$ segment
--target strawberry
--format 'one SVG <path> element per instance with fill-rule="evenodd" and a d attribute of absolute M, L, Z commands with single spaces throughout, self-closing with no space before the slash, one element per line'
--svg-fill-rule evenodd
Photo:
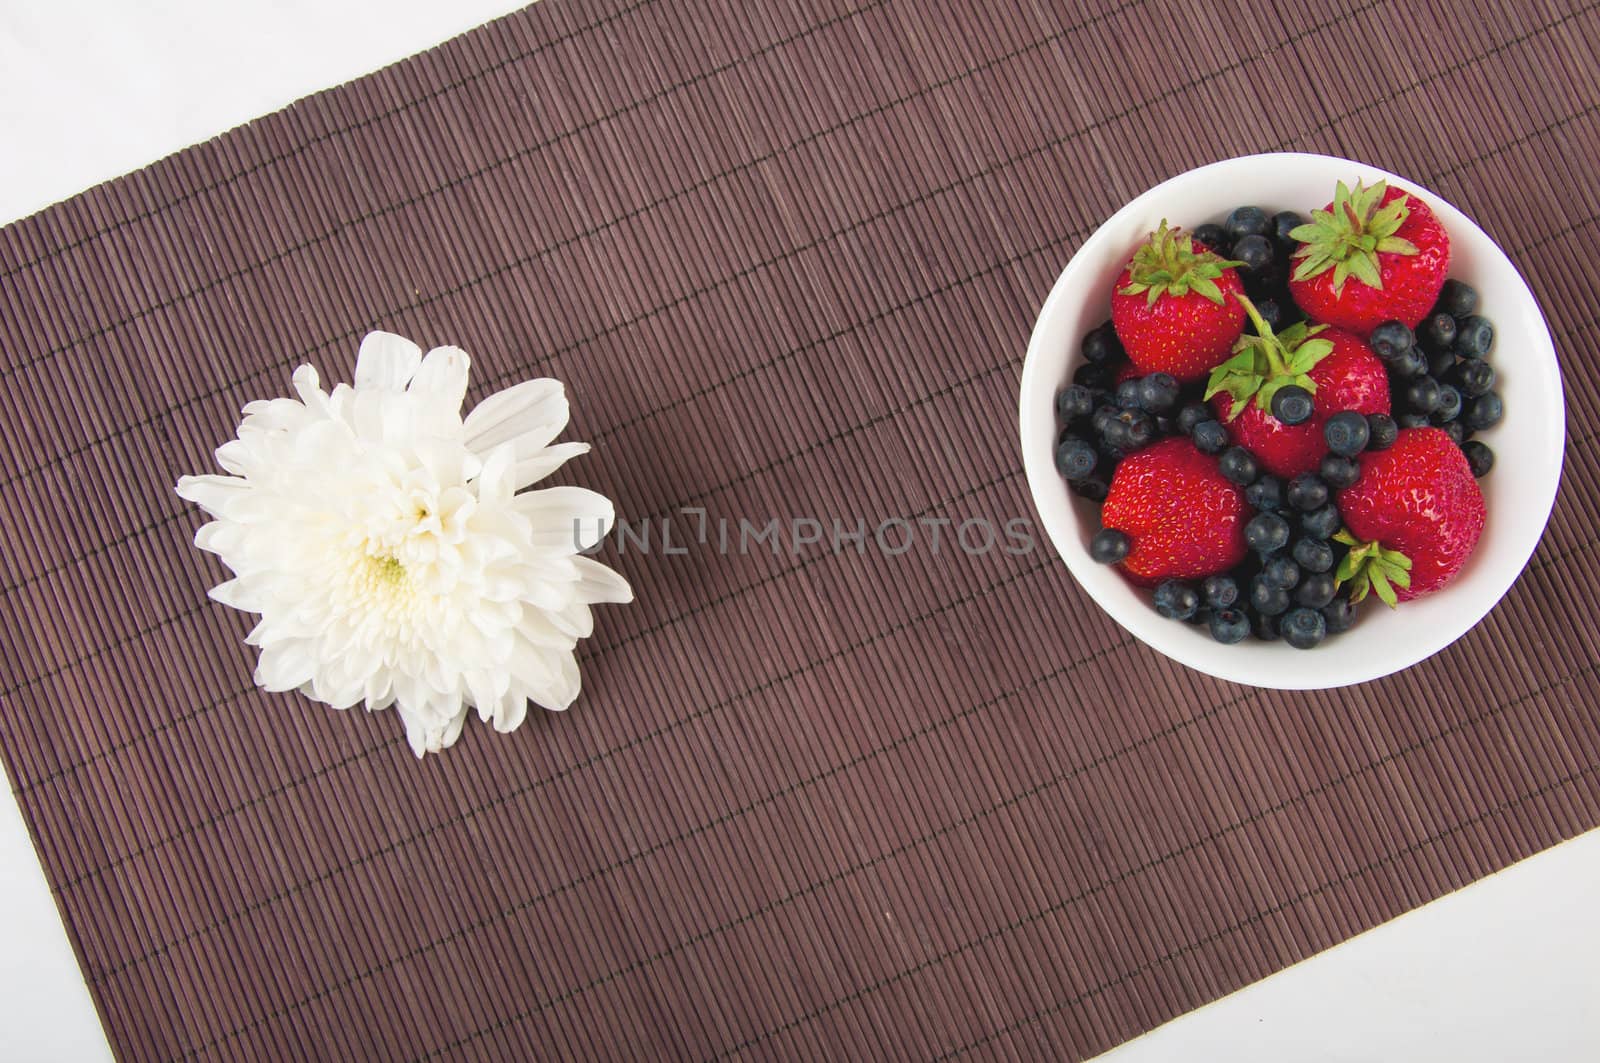
<path fill-rule="evenodd" d="M 1140 245 L 1117 281 L 1111 298 L 1113 327 L 1140 375 L 1166 371 L 1181 382 L 1198 380 L 1226 356 L 1244 328 L 1244 313 L 1231 296 L 1242 293 L 1242 284 L 1234 267 L 1240 263 L 1222 259 L 1178 230 L 1170 230 L 1165 222 Z"/>
<path fill-rule="evenodd" d="M 1346 409 L 1366 414 L 1390 412 L 1390 397 L 1385 369 L 1371 349 L 1357 337 L 1341 329 L 1299 323 L 1275 335 L 1248 300 L 1240 298 L 1259 335 L 1240 337 L 1234 356 L 1213 370 L 1205 395 L 1220 419 L 1227 424 L 1234 440 L 1255 455 L 1263 467 L 1277 476 L 1288 478 L 1315 470 L 1328 449 L 1323 435 L 1327 418 Z M 1309 420 L 1292 426 L 1282 423 L 1270 412 L 1273 395 L 1292 383 L 1313 394 L 1313 413 Z"/>
<path fill-rule="evenodd" d="M 1339 493 L 1337 501 L 1346 527 L 1335 539 L 1352 548 L 1335 574 L 1341 583 L 1351 581 L 1353 602 L 1362 600 L 1370 590 L 1389 605 L 1432 592 L 1447 584 L 1465 564 L 1483 530 L 1487 512 L 1481 492 L 1462 451 L 1442 429 L 1426 427 L 1402 430 L 1391 448 L 1361 455 L 1358 482 Z"/>
<path fill-rule="evenodd" d="M 1242 490 L 1220 475 L 1217 458 L 1203 454 L 1185 437 L 1169 437 L 1126 457 L 1117 467 L 1100 514 L 1103 526 L 1123 531 L 1132 538 L 1132 549 L 1120 563 L 1133 581 L 1150 587 L 1167 579 L 1197 579 L 1233 568 L 1244 559 L 1247 549 L 1243 529 L 1248 514 Z"/>
<path fill-rule="evenodd" d="M 1339 182 L 1335 200 L 1324 209 L 1312 212 L 1312 221 L 1292 229 L 1289 236 L 1302 244 L 1292 255 L 1298 263 L 1288 285 L 1295 302 L 1314 320 L 1367 336 L 1384 320 L 1399 320 L 1412 329 L 1429 313 L 1442 288 L 1450 261 L 1449 236 L 1429 207 L 1418 198 L 1381 181 L 1368 188 L 1358 182 L 1354 190 Z"/>

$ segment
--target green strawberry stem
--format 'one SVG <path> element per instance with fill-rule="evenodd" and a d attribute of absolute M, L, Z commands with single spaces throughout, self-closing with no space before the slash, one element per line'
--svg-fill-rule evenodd
<path fill-rule="evenodd" d="M 1384 547 L 1376 541 L 1366 542 L 1358 539 L 1347 530 L 1342 530 L 1334 536 L 1334 540 L 1351 548 L 1336 571 L 1335 576 L 1339 586 L 1349 584 L 1351 589 L 1350 600 L 1353 605 L 1364 600 L 1370 591 L 1391 608 L 1395 608 L 1398 603 L 1396 587 L 1404 589 L 1410 587 L 1412 560 L 1402 552 Z"/>
<path fill-rule="evenodd" d="M 1238 416 L 1252 399 L 1259 408 L 1270 415 L 1272 397 L 1285 386 L 1297 385 L 1314 395 L 1318 388 L 1308 373 L 1335 349 L 1331 341 L 1315 338 L 1326 326 L 1297 323 L 1276 336 L 1250 300 L 1242 294 L 1236 294 L 1257 332 L 1256 336 L 1244 335 L 1235 343 L 1231 357 L 1213 369 L 1203 397 L 1208 400 L 1216 394 L 1227 392 L 1233 400 L 1227 416 L 1229 422 Z"/>
<path fill-rule="evenodd" d="M 1332 268 L 1334 292 L 1341 292 L 1346 279 L 1352 275 L 1375 290 L 1383 287 L 1378 254 L 1417 255 L 1417 246 L 1395 234 L 1409 216 L 1408 197 L 1401 196 L 1384 205 L 1387 186 L 1383 180 L 1368 188 L 1358 181 L 1353 191 L 1342 182 L 1338 182 L 1332 210 L 1312 210 L 1312 220 L 1291 230 L 1290 237 L 1303 245 L 1293 255 L 1300 260 L 1293 276 L 1296 281 L 1310 280 Z"/>
<path fill-rule="evenodd" d="M 1185 296 L 1192 290 L 1217 305 L 1225 303 L 1225 296 L 1216 282 L 1227 268 L 1240 266 L 1241 262 L 1222 259 L 1210 250 L 1195 252 L 1190 236 L 1170 227 L 1164 218 L 1160 225 L 1136 251 L 1129 265 L 1130 283 L 1119 290 L 1122 295 L 1146 294 L 1148 305 L 1153 305 L 1161 295 Z"/>

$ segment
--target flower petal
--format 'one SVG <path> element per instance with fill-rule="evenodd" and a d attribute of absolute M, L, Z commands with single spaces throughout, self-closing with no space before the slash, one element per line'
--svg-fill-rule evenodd
<path fill-rule="evenodd" d="M 615 521 L 614 507 L 610 500 L 595 491 L 574 486 L 558 486 L 517 495 L 511 504 L 529 521 L 532 541 L 536 546 L 565 553 L 577 553 L 590 548 L 602 540 Z"/>
<path fill-rule="evenodd" d="M 423 358 L 408 387 L 409 394 L 422 396 L 426 401 L 428 414 L 437 423 L 426 426 L 438 432 L 443 423 L 459 424 L 459 412 L 466 390 L 471 359 L 462 348 L 448 346 L 431 349 Z"/>
<path fill-rule="evenodd" d="M 588 604 L 608 603 L 621 604 L 631 602 L 635 594 L 626 579 L 614 570 L 588 557 L 579 556 L 573 558 L 573 563 L 578 569 L 580 576 L 576 592 L 579 599 Z"/>
<path fill-rule="evenodd" d="M 543 447 L 554 439 L 568 423 L 569 407 L 561 382 L 553 379 L 528 380 L 496 393 L 478 404 L 464 421 L 463 427 L 468 447 L 481 452 L 506 441 L 517 440 L 520 447 L 534 448 Z"/>
<path fill-rule="evenodd" d="M 356 389 L 372 389 L 397 392 L 404 390 L 417 370 L 422 356 L 421 348 L 409 339 L 389 332 L 375 331 L 368 333 L 361 342 L 354 377 Z"/>
<path fill-rule="evenodd" d="M 549 476 L 570 459 L 589 452 L 590 444 L 582 442 L 570 442 L 563 444 L 543 447 L 525 456 L 519 451 L 515 466 L 511 474 L 514 489 L 520 490 Z"/>

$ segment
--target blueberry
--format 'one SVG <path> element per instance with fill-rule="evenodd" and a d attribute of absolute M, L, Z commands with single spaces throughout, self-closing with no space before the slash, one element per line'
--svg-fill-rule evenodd
<path fill-rule="evenodd" d="M 1492 323 L 1485 318 L 1477 315 L 1467 316 L 1460 324 L 1454 343 L 1454 350 L 1460 357 L 1468 359 L 1480 359 L 1486 357 L 1493 346 L 1494 330 Z"/>
<path fill-rule="evenodd" d="M 1457 363 L 1457 359 L 1453 350 L 1448 350 L 1427 355 L 1427 371 L 1430 376 L 1441 379 L 1451 371 Z"/>
<path fill-rule="evenodd" d="M 1241 486 L 1247 486 L 1259 475 L 1259 467 L 1254 455 L 1242 447 L 1234 446 L 1223 453 L 1219 462 L 1219 470 L 1224 477 Z"/>
<path fill-rule="evenodd" d="M 1208 622 L 1209 632 L 1218 643 L 1233 644 L 1243 641 L 1251 632 L 1251 626 L 1246 614 L 1238 609 L 1224 607 L 1211 612 Z"/>
<path fill-rule="evenodd" d="M 1407 387 L 1404 394 L 1405 403 L 1412 411 L 1423 414 L 1431 414 L 1438 406 L 1440 399 L 1440 388 L 1438 382 L 1430 376 L 1422 376 L 1413 380 Z"/>
<path fill-rule="evenodd" d="M 1178 580 L 1167 580 L 1157 587 L 1154 594 L 1154 604 L 1160 614 L 1170 619 L 1185 621 L 1193 617 L 1200 604 L 1199 594 L 1194 588 Z"/>
<path fill-rule="evenodd" d="M 1234 243 L 1230 257 L 1241 262 L 1243 272 L 1260 277 L 1270 272 L 1277 263 L 1277 253 L 1271 241 L 1262 235 L 1245 235 Z"/>
<path fill-rule="evenodd" d="M 1441 289 L 1434 311 L 1446 313 L 1457 319 L 1464 318 L 1475 313 L 1479 302 L 1478 293 L 1470 286 L 1458 280 L 1450 279 L 1445 281 Z"/>
<path fill-rule="evenodd" d="M 1241 206 L 1232 211 L 1224 221 L 1223 228 L 1231 243 L 1236 243 L 1244 237 L 1252 235 L 1264 236 L 1271 231 L 1271 222 L 1267 214 L 1256 206 Z"/>
<path fill-rule="evenodd" d="M 1291 426 L 1304 423 L 1311 418 L 1313 411 L 1313 400 L 1311 394 L 1302 387 L 1290 384 L 1280 389 L 1273 395 L 1270 405 L 1272 415 L 1283 424 Z"/>
<path fill-rule="evenodd" d="M 1113 404 L 1107 404 L 1099 407 L 1095 410 L 1091 418 L 1091 426 L 1094 432 L 1103 437 L 1122 412 L 1120 408 Z"/>
<path fill-rule="evenodd" d="M 1207 454 L 1218 454 L 1228 447 L 1229 435 L 1225 427 L 1214 418 L 1197 424 L 1192 433 L 1192 440 L 1199 450 Z"/>
<path fill-rule="evenodd" d="M 1188 403 L 1180 410 L 1177 417 L 1177 429 L 1185 435 L 1191 435 L 1197 425 L 1205 421 L 1214 419 L 1214 415 L 1209 407 L 1202 403 Z"/>
<path fill-rule="evenodd" d="M 1087 479 L 1068 482 L 1069 489 L 1074 493 L 1096 504 L 1103 503 L 1108 496 L 1109 488 L 1107 483 L 1099 479 Z"/>
<path fill-rule="evenodd" d="M 1437 426 L 1458 446 L 1462 445 L 1467 439 L 1467 430 L 1459 419 Z"/>
<path fill-rule="evenodd" d="M 1286 643 L 1298 649 L 1312 649 L 1324 640 L 1327 632 L 1325 619 L 1321 613 L 1313 609 L 1302 606 L 1289 611 L 1284 615 L 1281 625 L 1281 631 Z"/>
<path fill-rule="evenodd" d="M 1328 605 L 1334 598 L 1337 592 L 1338 583 L 1333 574 L 1325 572 L 1308 575 L 1301 581 L 1293 597 L 1297 604 L 1313 609 L 1320 609 Z"/>
<path fill-rule="evenodd" d="M 1356 609 L 1346 597 L 1336 597 L 1320 610 L 1325 621 L 1327 634 L 1337 634 L 1348 630 L 1354 626 L 1357 616 Z"/>
<path fill-rule="evenodd" d="M 1287 314 L 1277 299 L 1270 297 L 1266 297 L 1255 301 L 1256 308 L 1258 313 L 1274 333 L 1280 332 L 1289 323 Z"/>
<path fill-rule="evenodd" d="M 1290 607 L 1291 599 L 1289 592 L 1265 579 L 1263 575 L 1258 575 L 1252 580 L 1250 597 L 1251 605 L 1259 614 L 1276 616 L 1283 613 Z"/>
<path fill-rule="evenodd" d="M 1135 409 L 1122 409 L 1108 426 L 1104 436 L 1106 441 L 1125 453 L 1130 453 L 1149 445 L 1155 437 L 1156 427 L 1154 420 L 1147 412 Z"/>
<path fill-rule="evenodd" d="M 1256 612 L 1252 622 L 1252 632 L 1259 641 L 1274 641 L 1280 637 L 1280 617 L 1276 614 L 1268 614 Z"/>
<path fill-rule="evenodd" d="M 1081 438 L 1073 435 L 1064 433 L 1057 442 L 1055 453 L 1055 465 L 1060 474 L 1070 480 L 1080 480 L 1088 477 L 1094 470 L 1099 458 L 1094 446 Z"/>
<path fill-rule="evenodd" d="M 1092 364 L 1104 364 L 1119 361 L 1125 357 L 1125 351 L 1117 335 L 1111 322 L 1107 321 L 1086 334 L 1082 342 L 1081 350 L 1086 361 Z"/>
<path fill-rule="evenodd" d="M 1092 537 L 1089 549 L 1091 558 L 1100 564 L 1110 564 L 1118 562 L 1125 558 L 1131 550 L 1133 540 L 1125 532 L 1112 528 L 1103 528 Z"/>
<path fill-rule="evenodd" d="M 1433 423 L 1442 424 L 1455 420 L 1461 413 L 1463 402 L 1460 392 L 1454 387 L 1448 384 L 1438 385 L 1439 400 L 1432 414 Z"/>
<path fill-rule="evenodd" d="M 1224 574 L 1209 576 L 1201 583 L 1201 591 L 1205 605 L 1214 610 L 1225 609 L 1235 604 L 1239 596 L 1238 582 L 1231 576 Z"/>
<path fill-rule="evenodd" d="M 1320 477 L 1330 490 L 1342 490 L 1351 486 L 1360 478 L 1360 466 L 1352 459 L 1329 453 L 1323 457 L 1319 467 Z"/>
<path fill-rule="evenodd" d="M 1295 543 L 1292 553 L 1295 562 L 1307 573 L 1320 574 L 1330 572 L 1334 563 L 1334 553 L 1330 544 L 1323 540 L 1311 538 L 1302 538 Z"/>
<path fill-rule="evenodd" d="M 1299 214 L 1292 211 L 1281 211 L 1271 216 L 1272 234 L 1279 244 L 1286 249 L 1292 250 L 1298 243 L 1290 234 L 1296 228 L 1306 223 L 1304 218 Z"/>
<path fill-rule="evenodd" d="M 1503 416 L 1503 401 L 1496 391 L 1489 391 L 1465 403 L 1460 422 L 1470 431 L 1482 431 L 1499 423 Z"/>
<path fill-rule="evenodd" d="M 1334 453 L 1347 457 L 1353 457 L 1365 448 L 1371 435 L 1365 415 L 1349 410 L 1334 414 L 1324 425 L 1324 437 L 1327 444 Z"/>
<path fill-rule="evenodd" d="M 1224 255 L 1231 241 L 1222 225 L 1214 223 L 1205 223 L 1195 228 L 1192 233 L 1193 238 L 1217 254 Z"/>
<path fill-rule="evenodd" d="M 1308 512 L 1325 506 L 1329 499 L 1329 489 L 1327 484 L 1314 474 L 1307 473 L 1297 476 L 1289 482 L 1286 497 L 1292 507 L 1303 512 Z"/>
<path fill-rule="evenodd" d="M 1143 409 L 1142 399 L 1143 395 L 1140 378 L 1128 378 L 1116 385 L 1113 400 L 1117 405 L 1125 409 Z"/>
<path fill-rule="evenodd" d="M 1445 313 L 1435 313 L 1422 322 L 1417 331 L 1417 336 L 1423 348 L 1429 352 L 1448 351 L 1456 339 L 1457 331 L 1456 319 Z"/>
<path fill-rule="evenodd" d="M 1367 415 L 1369 432 L 1368 449 L 1375 451 L 1386 450 L 1394 444 L 1398 434 L 1398 427 L 1394 419 L 1389 414 L 1376 413 Z"/>
<path fill-rule="evenodd" d="M 1056 398 L 1056 412 L 1062 422 L 1071 422 L 1078 419 L 1091 416 L 1094 410 L 1094 396 L 1092 391 L 1079 385 L 1072 385 L 1059 392 Z"/>
<path fill-rule="evenodd" d="M 1301 575 L 1300 568 L 1290 557 L 1280 555 L 1272 557 L 1263 567 L 1259 577 L 1264 581 L 1286 590 L 1291 589 L 1298 583 Z"/>
<path fill-rule="evenodd" d="M 1139 382 L 1140 397 L 1142 408 L 1153 413 L 1168 413 L 1176 404 L 1179 396 L 1180 386 L 1177 380 L 1169 374 L 1162 372 L 1157 372 L 1144 377 Z"/>
<path fill-rule="evenodd" d="M 1103 389 L 1111 387 L 1114 381 L 1114 371 L 1108 363 L 1102 363 L 1086 362 L 1075 370 L 1072 379 L 1074 383 L 1092 389 Z"/>
<path fill-rule="evenodd" d="M 1411 348 L 1398 354 L 1389 364 L 1390 372 L 1400 379 L 1406 379 L 1422 375 L 1428 371 L 1428 360 L 1425 354 L 1418 348 Z"/>
<path fill-rule="evenodd" d="M 1490 363 L 1479 359 L 1474 359 L 1459 362 L 1448 378 L 1464 398 L 1474 398 L 1492 389 L 1496 382 L 1496 371 Z"/>
<path fill-rule="evenodd" d="M 1399 430 L 1429 426 L 1430 422 L 1428 415 L 1415 412 L 1405 412 L 1394 415 L 1394 419 Z"/>
<path fill-rule="evenodd" d="M 1479 440 L 1470 440 L 1461 445 L 1463 453 L 1474 476 L 1481 477 L 1485 475 L 1492 469 L 1495 460 L 1493 450 Z"/>
<path fill-rule="evenodd" d="M 1331 503 L 1321 508 L 1305 514 L 1300 519 L 1300 528 L 1305 535 L 1315 539 L 1330 539 L 1342 526 L 1342 518 L 1336 505 Z"/>
<path fill-rule="evenodd" d="M 1255 510 L 1265 512 L 1273 512 L 1281 510 L 1284 504 L 1284 493 L 1282 480 L 1269 474 L 1262 474 L 1246 488 L 1246 501 Z"/>
<path fill-rule="evenodd" d="M 1415 337 L 1410 328 L 1395 319 L 1381 323 L 1369 336 L 1369 344 L 1376 355 L 1386 364 L 1390 364 L 1405 351 L 1412 349 L 1415 344 Z"/>
<path fill-rule="evenodd" d="M 1290 533 L 1289 525 L 1283 517 L 1273 513 L 1259 513 L 1248 522 L 1245 528 L 1246 541 L 1251 548 L 1264 555 L 1273 553 L 1281 549 L 1287 544 Z"/>

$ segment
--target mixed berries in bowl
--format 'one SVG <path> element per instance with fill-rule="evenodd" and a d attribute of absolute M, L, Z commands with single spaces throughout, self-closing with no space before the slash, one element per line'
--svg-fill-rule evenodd
<path fill-rule="evenodd" d="M 1309 155 L 1266 155 L 1213 163 L 1160 185 L 1112 216 L 1069 263 L 1039 316 L 1024 372 L 1021 415 L 1025 466 L 1042 521 L 1076 578 L 1106 610 L 1145 642 L 1190 666 L 1236 681 L 1283 688 L 1329 687 L 1375 678 L 1424 659 L 1467 631 L 1503 596 L 1538 543 L 1559 482 L 1564 418 L 1559 373 L 1548 331 L 1525 282 L 1493 241 L 1453 207 L 1398 177 L 1349 161 Z"/>

